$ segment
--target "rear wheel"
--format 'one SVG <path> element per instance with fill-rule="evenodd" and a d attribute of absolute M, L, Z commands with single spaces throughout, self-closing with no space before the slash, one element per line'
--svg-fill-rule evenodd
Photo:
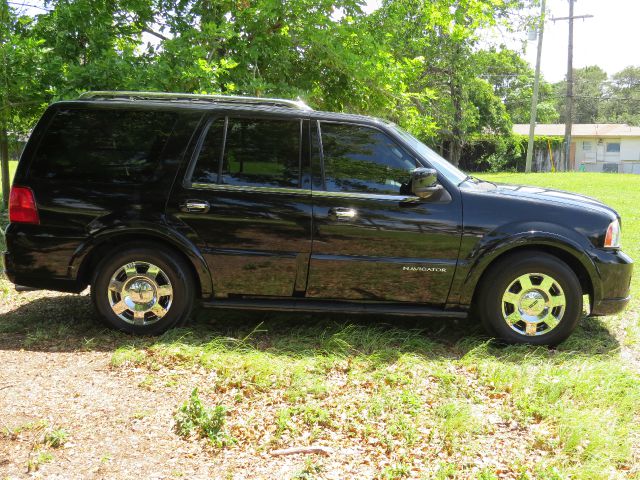
<path fill-rule="evenodd" d="M 91 293 L 94 304 L 106 324 L 111 327 L 131 333 L 145 335 L 158 335 L 169 329 L 183 324 L 188 318 L 192 309 L 194 298 L 194 283 L 189 267 L 182 258 L 161 247 L 128 245 L 120 251 L 107 256 L 97 267 L 92 284 Z"/>
<path fill-rule="evenodd" d="M 541 252 L 529 253 L 521 258 L 512 255 L 493 266 L 484 278 L 477 295 L 478 311 L 485 327 L 490 333 L 510 343 L 522 343 L 555 345 L 566 339 L 576 327 L 582 312 L 582 290 L 578 279 L 575 274 L 566 264 L 556 257 Z"/>

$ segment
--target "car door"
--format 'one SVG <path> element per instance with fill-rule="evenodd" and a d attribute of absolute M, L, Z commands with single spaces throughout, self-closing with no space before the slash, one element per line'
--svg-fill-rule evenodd
<path fill-rule="evenodd" d="M 222 298 L 239 295 L 285 297 L 293 295 L 296 290 L 304 291 L 311 244 L 311 197 L 308 162 L 308 121 L 288 116 L 229 114 L 210 118 L 199 139 L 183 184 L 177 188 L 170 202 L 170 212 L 192 229 L 202 244 L 203 255 L 212 273 L 215 298 Z M 306 141 L 301 142 L 303 128 L 307 128 Z"/>
<path fill-rule="evenodd" d="M 410 193 L 410 172 L 423 164 L 388 133 L 375 126 L 322 121 L 312 124 L 313 217 L 314 233 L 308 280 L 307 296 L 313 298 L 426 303 L 440 305 L 445 304 L 456 267 L 461 235 L 461 207 L 459 197 L 444 189 L 436 197 L 421 200 Z"/>

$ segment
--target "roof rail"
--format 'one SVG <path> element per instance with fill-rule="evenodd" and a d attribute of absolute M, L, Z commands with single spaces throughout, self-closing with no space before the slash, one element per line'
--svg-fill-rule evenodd
<path fill-rule="evenodd" d="M 124 91 L 90 91 L 82 94 L 77 98 L 80 100 L 143 100 L 166 101 L 182 101 L 220 103 L 220 104 L 257 105 L 280 107 L 304 110 L 311 110 L 313 109 L 300 100 L 295 101 L 286 99 L 253 97 L 246 96 L 214 95 L 207 95 L 180 93 L 152 92 Z"/>

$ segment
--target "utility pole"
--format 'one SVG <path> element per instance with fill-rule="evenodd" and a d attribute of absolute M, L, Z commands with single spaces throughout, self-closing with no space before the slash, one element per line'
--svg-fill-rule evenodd
<path fill-rule="evenodd" d="M 544 25 L 546 4 L 546 0 L 542 0 L 541 5 L 541 11 L 538 28 L 538 40 L 535 73 L 534 86 L 531 107 L 530 121 L 529 136 L 525 168 L 525 173 L 530 173 L 532 169 L 532 161 L 534 146 L 535 127 L 537 118 L 537 107 L 539 91 L 539 82 L 541 62 L 541 57 L 543 41 Z"/>
<path fill-rule="evenodd" d="M 552 18 L 553 21 L 568 20 L 569 24 L 568 58 L 567 75 L 566 113 L 564 145 L 564 157 L 562 165 L 564 171 L 568 170 L 571 144 L 573 105 L 574 98 L 573 95 L 573 21 L 580 18 L 584 19 L 593 17 L 593 15 L 588 15 L 574 16 L 574 4 L 576 0 L 569 0 L 569 17 Z"/>

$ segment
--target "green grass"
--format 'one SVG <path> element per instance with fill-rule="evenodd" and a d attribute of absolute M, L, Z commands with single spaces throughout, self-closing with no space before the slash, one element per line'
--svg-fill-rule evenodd
<path fill-rule="evenodd" d="M 201 313 L 191 327 L 173 330 L 158 338 L 134 338 L 99 327 L 87 297 L 13 294 L 5 280 L 0 280 L 0 306 L 4 300 L 10 307 L 0 314 L 0 335 L 13 339 L 17 348 L 53 351 L 105 350 L 112 352 L 112 369 L 144 368 L 149 372 L 139 386 L 162 395 L 163 391 L 180 387 L 186 392 L 198 387 L 197 399 L 184 397 L 185 403 L 172 406 L 184 431 L 220 440 L 218 447 L 263 452 L 276 448 L 314 444 L 356 449 L 382 478 L 456 478 L 587 479 L 640 477 L 640 347 L 639 300 L 640 287 L 637 274 L 632 281 L 634 300 L 624 314 L 600 319 L 583 319 L 574 335 L 555 350 L 522 346 L 503 347 L 489 341 L 474 321 L 263 313 L 217 313 L 213 318 Z M 567 174 L 503 174 L 481 175 L 493 181 L 538 185 L 583 193 L 601 199 L 618 210 L 623 219 L 623 250 L 640 259 L 640 176 L 571 173 Z M 299 470 L 296 478 L 313 478 L 321 464 L 308 464 Z"/>

